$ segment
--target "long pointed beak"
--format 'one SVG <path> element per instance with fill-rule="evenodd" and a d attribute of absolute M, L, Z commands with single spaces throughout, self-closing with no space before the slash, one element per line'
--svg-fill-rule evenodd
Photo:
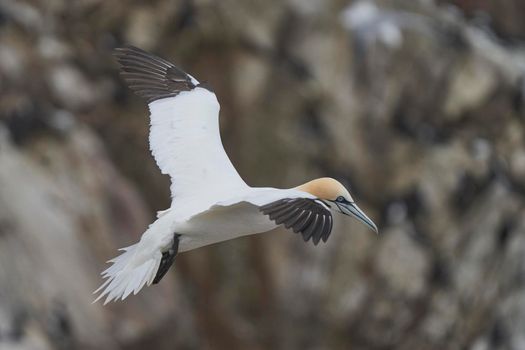
<path fill-rule="evenodd" d="M 377 233 L 378 233 L 378 231 L 377 227 L 374 223 L 356 204 L 352 202 L 348 202 L 350 203 L 345 203 L 341 205 L 340 206 L 341 209 L 343 214 L 354 217 L 366 225 L 370 228 Z"/>

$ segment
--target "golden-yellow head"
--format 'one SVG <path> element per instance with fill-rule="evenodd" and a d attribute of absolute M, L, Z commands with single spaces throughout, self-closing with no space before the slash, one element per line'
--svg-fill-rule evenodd
<path fill-rule="evenodd" d="M 296 188 L 302 191 L 309 193 L 315 196 L 320 199 L 334 201 L 338 198 L 341 197 L 350 202 L 354 202 L 350 194 L 346 188 L 338 181 L 332 178 L 326 177 L 310 181 Z"/>
<path fill-rule="evenodd" d="M 377 233 L 378 229 L 371 219 L 367 217 L 365 213 L 356 205 L 348 190 L 338 181 L 332 178 L 325 177 L 313 180 L 295 188 L 301 191 L 306 192 L 316 197 L 324 202 L 331 210 L 335 210 L 343 214 L 354 217 L 369 227 Z"/>

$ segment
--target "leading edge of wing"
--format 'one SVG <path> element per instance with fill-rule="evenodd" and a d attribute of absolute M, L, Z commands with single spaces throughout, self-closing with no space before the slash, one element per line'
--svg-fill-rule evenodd
<path fill-rule="evenodd" d="M 201 87 L 213 92 L 207 84 L 201 84 L 194 78 L 168 61 L 133 46 L 126 46 L 115 49 L 114 54 L 121 67 L 121 75 L 131 89 L 138 95 L 146 99 L 148 103 L 162 99 L 175 96 L 184 91 L 190 91 L 197 87 Z"/>
<path fill-rule="evenodd" d="M 223 148 L 218 122 L 220 106 L 215 93 L 205 84 L 201 84 L 191 76 L 165 60 L 135 47 L 123 47 L 115 50 L 115 54 L 120 64 L 123 77 L 135 93 L 147 99 L 150 112 L 150 132 L 149 137 L 150 149 L 162 173 L 170 176 L 172 184 L 170 188 L 173 199 L 183 197 L 187 199 L 185 206 L 192 207 L 188 199 L 205 192 L 210 201 L 221 199 L 229 191 L 247 186 L 240 177 Z M 175 205 L 174 199 L 171 206 Z"/>

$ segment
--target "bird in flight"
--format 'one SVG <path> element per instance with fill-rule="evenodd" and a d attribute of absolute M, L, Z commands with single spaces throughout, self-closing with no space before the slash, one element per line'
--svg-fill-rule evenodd
<path fill-rule="evenodd" d="M 115 55 L 121 66 L 121 75 L 132 90 L 147 100 L 150 112 L 150 125 L 149 142 L 151 151 L 162 173 L 170 176 L 172 203 L 169 209 L 158 212 L 156 221 L 151 224 L 136 244 L 120 249 L 124 253 L 109 261 L 112 265 L 101 274 L 106 281 L 93 293 L 100 293 L 95 301 L 105 297 L 105 304 L 113 300 L 124 299 L 132 293 L 137 294 L 144 286 L 158 283 L 172 265 L 177 254 L 211 244 L 243 236 L 269 231 L 279 226 L 300 233 L 305 242 L 311 240 L 315 246 L 321 241 L 326 242 L 330 235 L 333 224 L 332 211 L 354 217 L 376 232 L 377 227 L 356 204 L 347 189 L 334 178 L 320 178 L 291 189 L 248 186 L 239 175 L 224 150 L 219 132 L 219 112 L 220 106 L 212 89 L 167 61 L 135 47 L 129 46 L 115 49 Z"/>

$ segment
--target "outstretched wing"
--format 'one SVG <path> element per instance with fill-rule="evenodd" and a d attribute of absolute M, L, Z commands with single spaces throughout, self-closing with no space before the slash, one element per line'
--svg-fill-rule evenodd
<path fill-rule="evenodd" d="M 207 201 L 213 202 L 227 192 L 247 186 L 237 172 L 225 152 L 221 141 L 219 127 L 219 104 L 215 95 L 208 87 L 200 83 L 194 78 L 167 61 L 134 47 L 117 48 L 115 54 L 121 66 L 121 74 L 131 89 L 148 101 L 150 111 L 151 125 L 149 139 L 151 151 L 162 173 L 170 175 L 172 183 L 171 188 L 172 197 L 189 197 L 205 193 Z"/>
<path fill-rule="evenodd" d="M 300 232 L 305 242 L 311 239 L 316 246 L 321 239 L 326 242 L 331 232 L 333 224 L 333 219 L 330 210 L 318 200 L 307 198 L 284 198 L 259 207 L 262 213 L 269 216 L 270 219 L 279 225 L 283 224 L 287 229 L 291 229 L 296 233 Z"/>

